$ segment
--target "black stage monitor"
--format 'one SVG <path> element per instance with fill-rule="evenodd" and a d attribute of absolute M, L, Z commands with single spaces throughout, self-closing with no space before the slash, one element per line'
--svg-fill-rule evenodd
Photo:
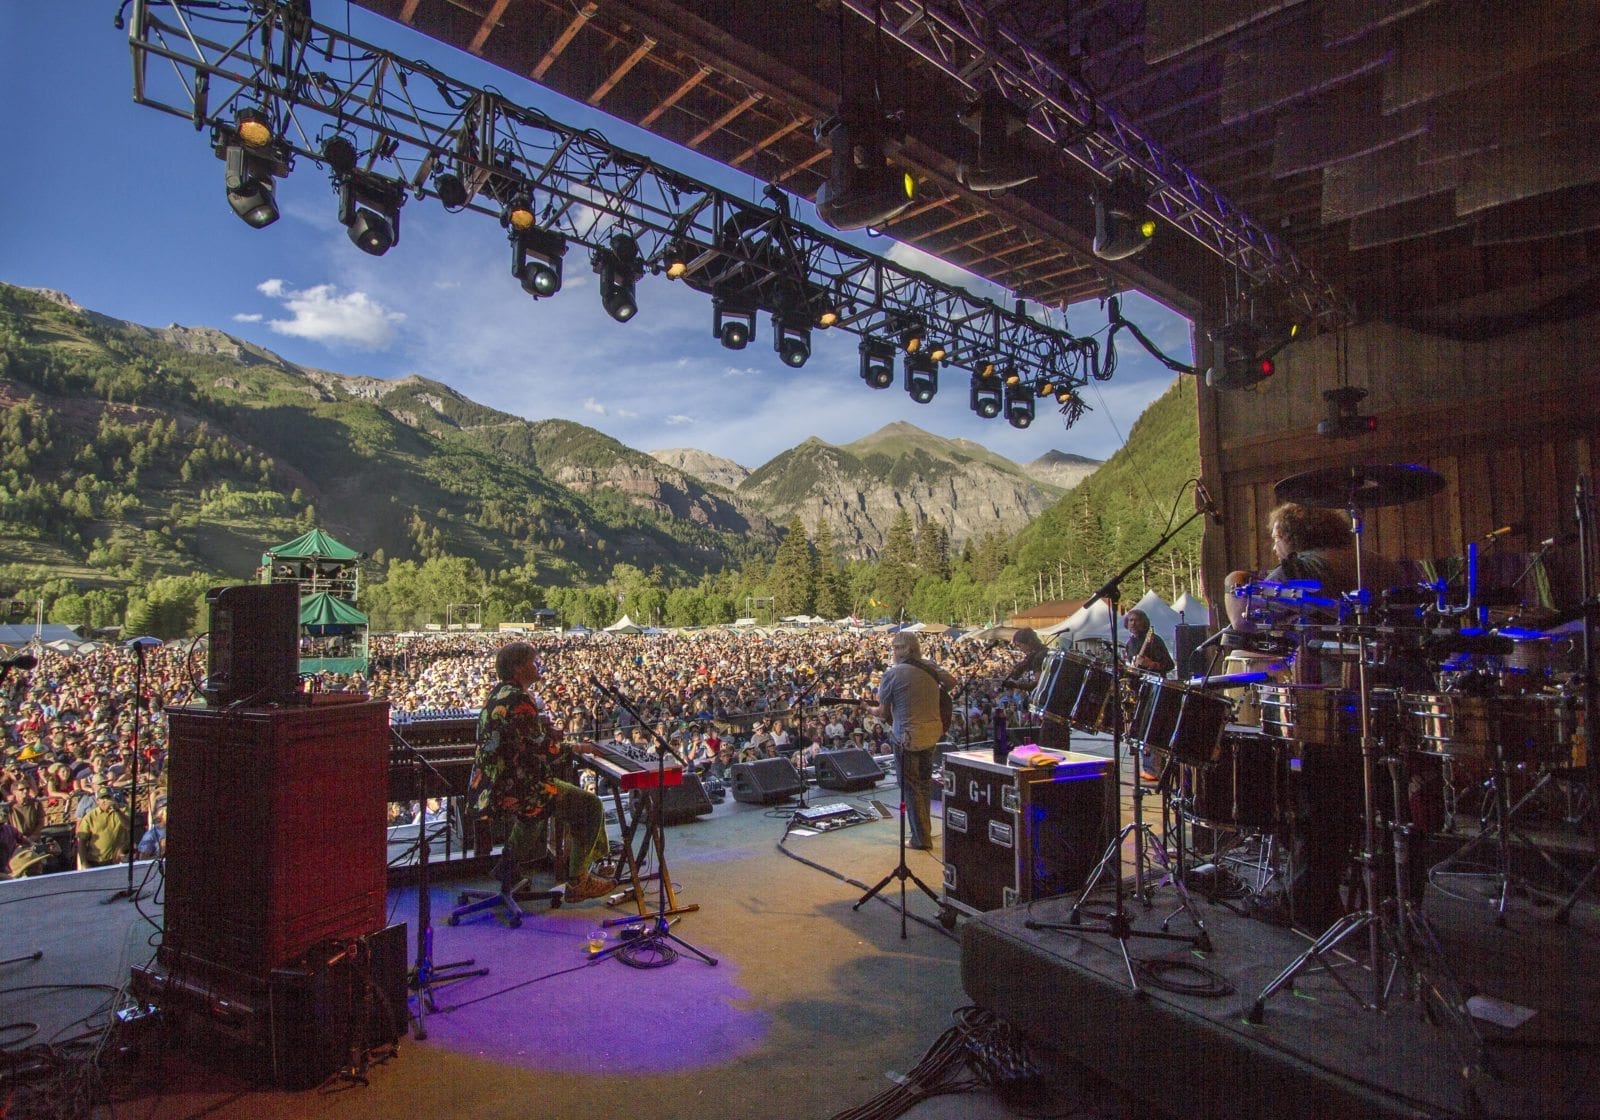
<path fill-rule="evenodd" d="M 201 693 L 210 706 L 226 706 L 237 703 L 264 704 L 293 701 L 299 697 L 299 595 L 296 583 L 215 587 L 206 593 L 209 612 L 209 646 L 208 669 Z"/>

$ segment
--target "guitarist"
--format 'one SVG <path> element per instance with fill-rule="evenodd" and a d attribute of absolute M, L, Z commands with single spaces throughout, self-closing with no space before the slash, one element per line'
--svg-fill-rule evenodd
<path fill-rule="evenodd" d="M 915 634 L 900 631 L 891 638 L 893 664 L 883 672 L 878 689 L 878 716 L 891 724 L 908 818 L 911 849 L 931 850 L 931 788 L 935 747 L 945 732 L 941 701 L 958 685 L 955 677 L 949 672 L 921 659 L 920 642 Z"/>

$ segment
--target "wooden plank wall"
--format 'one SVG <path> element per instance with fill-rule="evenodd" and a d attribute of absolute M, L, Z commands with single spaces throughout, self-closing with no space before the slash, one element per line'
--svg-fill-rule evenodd
<path fill-rule="evenodd" d="M 1222 505 L 1222 524 L 1208 529 L 1203 557 L 1208 602 L 1219 604 L 1222 574 L 1234 568 L 1264 570 L 1273 563 L 1263 518 L 1275 503 L 1274 483 L 1302 471 L 1352 464 L 1417 463 L 1442 473 L 1448 486 L 1431 499 L 1372 511 L 1366 519 L 1364 549 L 1393 558 L 1426 559 L 1460 555 L 1468 543 L 1505 524 L 1526 526 L 1494 547 L 1522 551 L 1574 527 L 1575 481 L 1600 465 L 1600 314 L 1481 342 L 1463 342 L 1376 322 L 1348 333 L 1348 383 L 1369 389 L 1360 411 L 1378 416 L 1379 431 L 1352 439 L 1332 440 L 1316 435 L 1316 423 L 1328 414 L 1322 391 L 1340 385 L 1337 335 L 1297 343 L 1280 354 L 1276 376 L 1253 392 L 1200 392 L 1202 472 Z M 1555 550 L 1548 565 L 1558 605 L 1578 599 L 1577 549 Z"/>

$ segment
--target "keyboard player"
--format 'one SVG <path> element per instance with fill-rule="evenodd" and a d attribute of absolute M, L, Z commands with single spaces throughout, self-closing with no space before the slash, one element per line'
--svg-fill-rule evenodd
<path fill-rule="evenodd" d="M 513 860 L 518 871 L 526 871 L 537 858 L 543 823 L 562 823 L 570 829 L 565 866 L 556 868 L 558 878 L 566 884 L 565 900 L 572 902 L 603 896 L 615 889 L 615 881 L 591 875 L 589 868 L 598 854 L 607 851 L 603 805 L 598 797 L 559 776 L 571 773 L 574 751 L 588 753 L 593 745 L 565 739 L 532 689 L 541 679 L 541 667 L 531 644 L 515 641 L 498 650 L 495 663 L 496 680 L 481 710 L 469 801 L 479 822 L 492 824 L 495 817 L 506 812 L 515 818 L 502 858 Z"/>

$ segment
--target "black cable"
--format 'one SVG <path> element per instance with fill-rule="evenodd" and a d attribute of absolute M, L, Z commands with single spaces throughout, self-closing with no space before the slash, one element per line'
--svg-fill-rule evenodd
<path fill-rule="evenodd" d="M 1134 968 L 1140 979 L 1150 986 L 1172 993 L 1203 998 L 1219 998 L 1236 994 L 1236 987 L 1220 974 L 1201 965 L 1192 960 L 1180 957 L 1162 957 L 1134 960 Z"/>

